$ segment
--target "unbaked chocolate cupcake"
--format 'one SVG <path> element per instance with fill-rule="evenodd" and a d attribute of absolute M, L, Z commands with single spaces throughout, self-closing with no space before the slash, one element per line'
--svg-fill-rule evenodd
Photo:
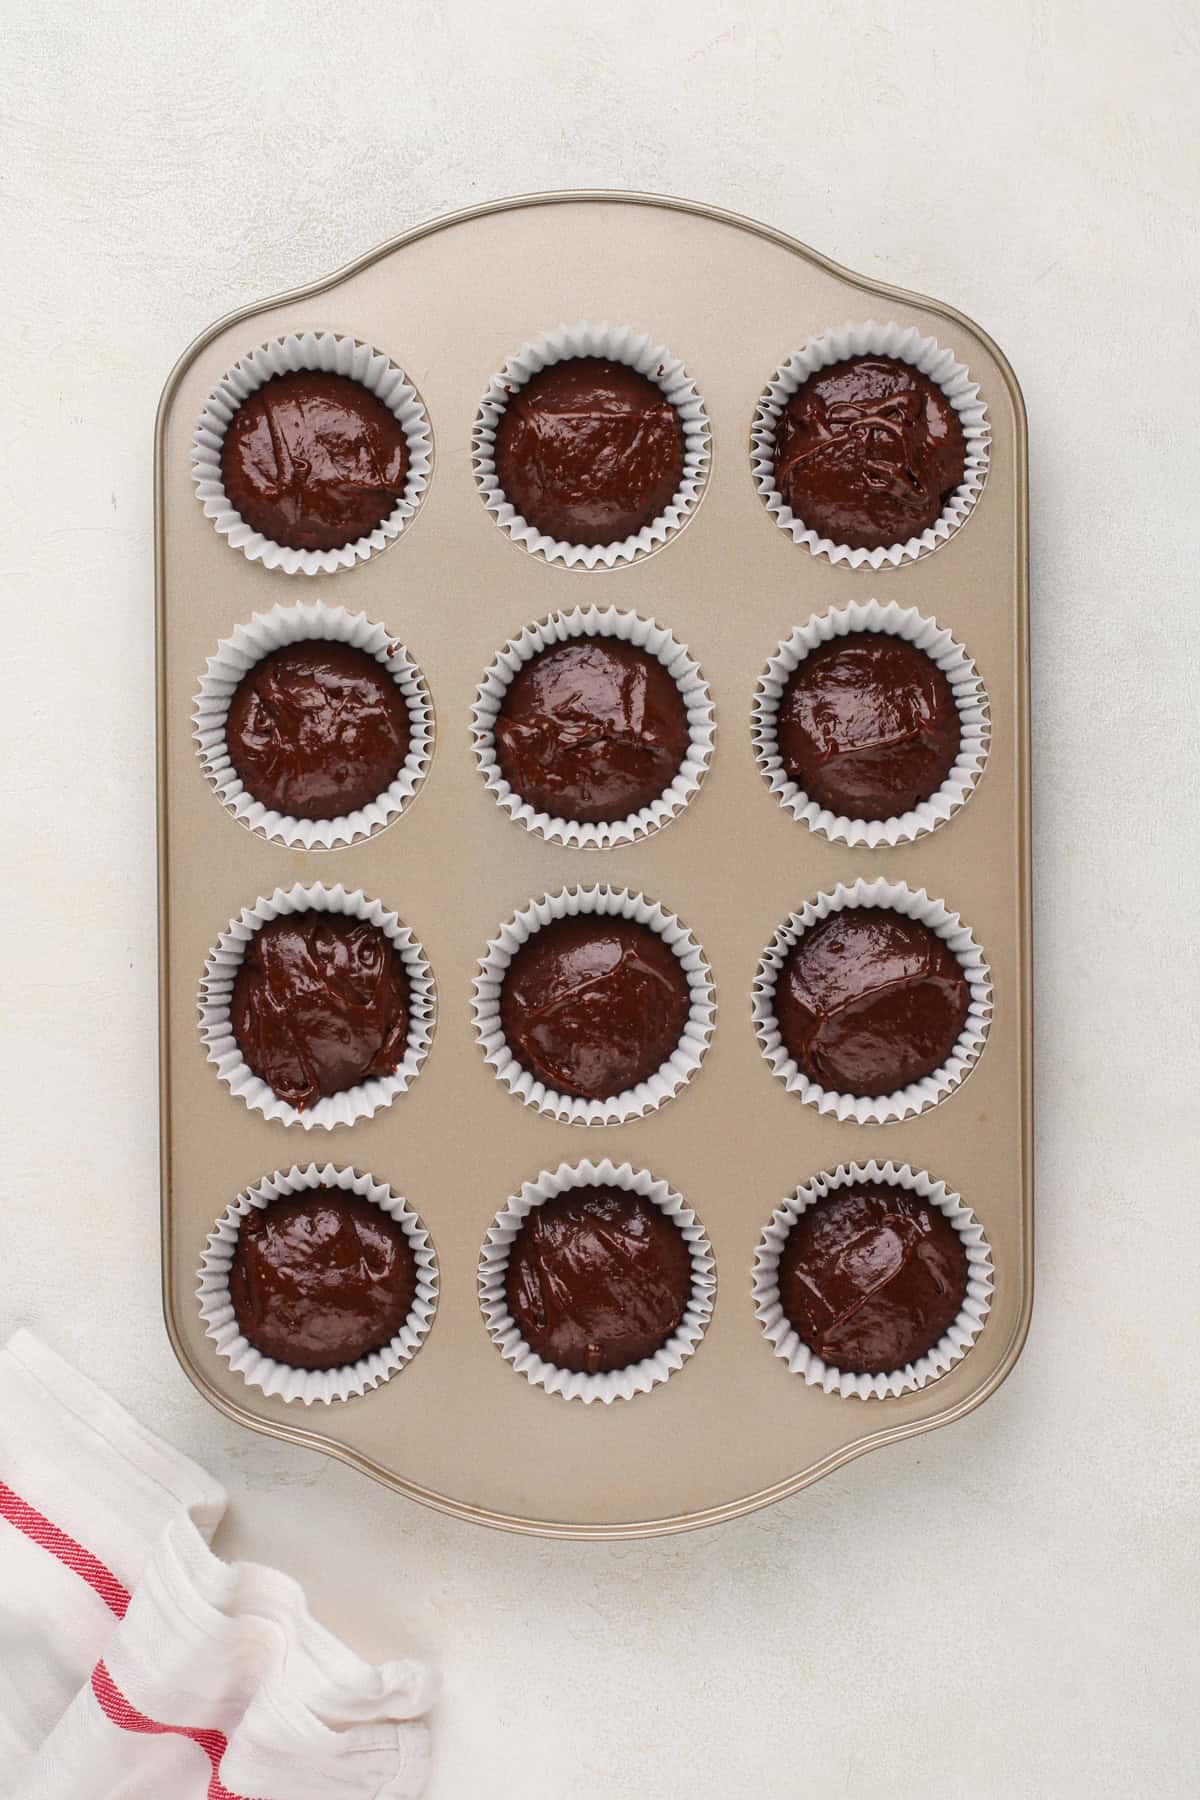
<path fill-rule="evenodd" d="M 784 1046 L 808 1081 L 836 1091 L 875 1098 L 889 1095 L 934 1074 L 949 1058 L 965 1024 L 970 996 L 965 972 L 957 956 L 927 924 L 886 907 L 858 907 L 834 912 L 805 929 L 788 951 L 775 982 L 775 1012 Z"/>
<path fill-rule="evenodd" d="M 789 357 L 773 377 L 759 405 L 752 433 L 754 476 L 768 510 L 795 541 L 850 567 L 896 565 L 936 548 L 963 524 L 985 481 L 990 436 L 985 408 L 965 366 L 916 328 L 871 322 L 829 330 Z"/>
<path fill-rule="evenodd" d="M 474 987 L 476 1036 L 499 1079 L 525 1103 L 570 1124 L 622 1123 L 661 1106 L 697 1073 L 711 1034 L 714 1003 L 711 976 L 701 950 L 685 927 L 658 905 L 628 891 L 601 888 L 564 890 L 529 906 L 509 921 L 490 945 Z"/>
<path fill-rule="evenodd" d="M 786 1087 L 822 1112 L 862 1124 L 890 1122 L 918 1114 L 946 1097 L 962 1082 L 983 1049 L 991 1010 L 991 985 L 984 959 L 969 930 L 939 902 L 900 883 L 859 881 L 812 900 L 780 928 L 760 961 L 752 1011 L 765 1058 Z"/>
<path fill-rule="evenodd" d="M 714 731 L 712 700 L 696 663 L 667 630 L 632 613 L 576 609 L 527 628 L 496 657 L 479 688 L 473 713 L 476 756 L 490 790 L 515 820 L 550 841 L 591 849 L 636 842 L 677 817 L 699 790 L 711 755 Z"/>
<path fill-rule="evenodd" d="M 240 359 L 212 392 L 194 433 L 192 459 L 198 498 L 218 531 L 250 559 L 287 573 L 333 573 L 365 559 L 398 537 L 418 507 L 432 470 L 432 441 L 424 406 L 402 372 L 384 354 L 357 340 L 326 332 L 278 337 Z"/>
<path fill-rule="evenodd" d="M 407 1202 L 384 1185 L 352 1169 L 311 1165 L 266 1177 L 232 1203 L 210 1234 L 198 1278 L 201 1315 L 218 1351 L 249 1384 L 288 1401 L 327 1402 L 360 1394 L 392 1376 L 413 1357 L 432 1324 L 437 1298 L 437 1265 L 427 1234 Z"/>
<path fill-rule="evenodd" d="M 247 790 L 275 811 L 301 819 L 331 818 L 362 809 L 392 784 L 407 756 L 411 737 L 407 706 L 394 681 L 375 659 L 351 646 L 311 641 L 293 643 L 273 652 L 247 672 L 232 696 L 225 727 L 230 762 Z"/>
<path fill-rule="evenodd" d="M 680 1325 L 691 1291 L 691 1267 L 686 1240 L 674 1222 L 648 1199 L 613 1185 L 571 1190 L 545 1201 L 527 1215 L 509 1252 L 505 1289 L 508 1310 L 525 1341 L 544 1360 L 568 1371 L 591 1374 L 625 1368 L 658 1353 Z"/>
<path fill-rule="evenodd" d="M 231 922 L 208 957 L 200 998 L 201 1034 L 219 1076 L 251 1109 L 289 1125 L 329 1128 L 371 1116 L 407 1090 L 423 1066 L 432 1036 L 435 994 L 431 971 L 412 932 L 376 901 L 318 884 L 277 891 Z"/>
<path fill-rule="evenodd" d="M 270 1087 L 276 1096 L 299 1111 L 375 1078 L 394 1074 L 407 1052 L 412 995 L 402 953 L 380 927 L 361 919 L 309 910 L 279 916 L 262 924 L 249 941 L 233 984 L 231 1011 L 233 1033 L 247 1067 Z"/>
<path fill-rule="evenodd" d="M 554 920 L 517 948 L 504 974 L 500 1002 L 501 1023 L 509 1050 L 518 1062 L 549 1089 L 599 1103 L 638 1087 L 667 1062 L 680 1042 L 690 1011 L 690 987 L 680 960 L 659 933 L 637 920 L 588 913 Z"/>
<path fill-rule="evenodd" d="M 754 704 L 753 733 L 758 763 L 780 803 L 796 819 L 833 840 L 876 848 L 908 842 L 946 823 L 965 804 L 982 772 L 988 750 L 989 720 L 986 694 L 971 659 L 950 633 L 914 610 L 871 600 L 813 618 L 780 643 L 759 682 Z"/>
<path fill-rule="evenodd" d="M 491 382 L 482 403 L 473 438 L 474 466 L 485 503 L 513 539 L 550 561 L 587 568 L 612 567 L 655 549 L 682 525 L 699 498 L 708 467 L 708 425 L 700 399 L 682 364 L 661 346 L 620 326 L 564 326 L 518 351 Z"/>
<path fill-rule="evenodd" d="M 853 1374 L 883 1373 L 913 1363 L 933 1349 L 958 1315 L 966 1296 L 967 1262 L 964 1241 L 944 1213 L 923 1200 L 880 1184 L 862 1183 L 836 1191 L 805 1211 L 791 1228 L 781 1254 L 778 1272 L 782 1311 L 803 1342 L 826 1363 Z"/>
<path fill-rule="evenodd" d="M 854 549 L 878 549 L 922 535 L 938 521 L 965 477 L 965 439 L 954 408 L 942 390 L 917 368 L 892 356 L 852 356 L 813 371 L 789 398 L 775 425 L 774 484 L 793 512 L 821 536 Z"/>
<path fill-rule="evenodd" d="M 788 778 L 832 812 L 856 818 L 883 819 L 914 810 L 940 789 L 958 757 L 962 738 L 959 715 L 948 679 L 930 658 L 901 639 L 861 631 L 820 646 L 790 676 L 779 705 L 778 732 L 782 762 Z"/>
<path fill-rule="evenodd" d="M 239 1329 L 253 1349 L 297 1369 L 324 1370 L 350 1365 L 390 1342 L 409 1315 L 416 1292 L 417 1264 L 410 1242 L 400 1225 L 382 1210 L 354 1194 L 324 1186 L 301 1196 L 282 1198 L 245 1216 L 239 1231 L 229 1277 L 231 1301 Z"/>
<path fill-rule="evenodd" d="M 376 834 L 405 811 L 427 774 L 434 741 L 433 707 L 422 674 L 401 643 L 382 625 L 316 601 L 256 615 L 219 643 L 200 681 L 193 712 L 197 748 L 206 774 L 228 812 L 258 835 L 297 850 L 347 846 Z"/>
<path fill-rule="evenodd" d="M 588 547 L 604 546 L 636 536 L 662 513 L 679 488 L 684 468 L 683 432 L 676 410 L 656 382 L 625 364 L 600 357 L 573 357 L 544 367 L 512 395 L 497 425 L 495 448 L 496 478 L 508 499 L 539 534 Z"/>
<path fill-rule="evenodd" d="M 711 1247 L 697 1219 L 678 1194 L 648 1173 L 606 1161 L 544 1173 L 510 1200 L 488 1233 L 479 1269 L 480 1299 L 489 1332 L 507 1360 L 531 1382 L 570 1399 L 608 1402 L 648 1391 L 678 1370 L 700 1341 L 712 1309 L 716 1281 Z"/>
<path fill-rule="evenodd" d="M 615 823 L 648 807 L 675 781 L 688 747 L 687 715 L 678 687 L 656 657 L 617 639 L 579 639 L 543 649 L 523 667 L 506 690 L 494 728 L 497 762 L 508 785 L 537 811 L 590 823 Z"/>
<path fill-rule="evenodd" d="M 847 1397 L 882 1398 L 923 1387 L 958 1361 L 970 1348 L 990 1308 L 992 1273 L 989 1249 L 978 1221 L 959 1196 L 906 1164 L 847 1164 L 798 1188 L 773 1215 L 756 1252 L 753 1288 L 757 1314 L 778 1356 L 809 1383 Z"/>
<path fill-rule="evenodd" d="M 403 425 L 390 409 L 363 384 L 347 376 L 306 369 L 273 376 L 243 401 L 231 420 L 221 447 L 220 468 L 226 496 L 248 525 L 267 539 L 295 550 L 337 550 L 362 538 L 382 525 L 405 495 L 410 457 Z"/>

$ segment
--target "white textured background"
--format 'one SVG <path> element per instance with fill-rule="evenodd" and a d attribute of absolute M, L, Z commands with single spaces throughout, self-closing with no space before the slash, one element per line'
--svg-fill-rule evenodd
<path fill-rule="evenodd" d="M 0 728 L 5 957 L 0 1330 L 26 1322 L 227 1483 L 233 1502 L 218 1548 L 276 1561 L 304 1579 L 317 1612 L 367 1655 L 423 1649 L 444 1669 L 433 1800 L 740 1800 L 1195 1796 L 1197 1771 L 1197 1031 L 1198 319 L 1200 13 L 1194 0 L 969 0 L 716 4 L 712 0 L 338 3 L 0 0 L 0 432 Z M 521 1541 L 441 1519 L 312 1454 L 250 1435 L 208 1409 L 174 1364 L 159 1318 L 156 1220 L 151 431 L 158 391 L 178 352 L 216 314 L 317 277 L 414 221 L 491 195 L 586 184 L 677 192 L 762 216 L 864 273 L 940 296 L 979 319 L 1012 357 L 1030 408 L 1033 462 L 1039 1135 L 1038 1302 L 1026 1356 L 997 1398 L 953 1429 L 884 1451 L 748 1521 L 666 1543 L 606 1547 Z"/>

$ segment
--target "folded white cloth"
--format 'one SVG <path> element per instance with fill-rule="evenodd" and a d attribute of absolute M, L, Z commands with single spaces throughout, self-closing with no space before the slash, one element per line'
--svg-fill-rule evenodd
<path fill-rule="evenodd" d="M 207 1546 L 226 1504 L 221 1486 L 138 1424 L 101 1390 L 22 1330 L 0 1352 L 0 1794 L 19 1800 L 394 1800 L 421 1794 L 428 1772 L 429 1673 L 419 1662 L 366 1664 L 312 1620 L 296 1582 L 264 1566 L 223 1564 Z"/>

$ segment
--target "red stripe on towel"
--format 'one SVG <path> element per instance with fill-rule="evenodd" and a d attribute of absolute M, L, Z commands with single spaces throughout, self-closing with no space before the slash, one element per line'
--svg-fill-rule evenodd
<path fill-rule="evenodd" d="M 0 1481 L 0 1516 L 72 1570 L 103 1599 L 117 1619 L 124 1619 L 130 1600 L 130 1593 L 114 1574 L 92 1554 L 4 1484 Z"/>
<path fill-rule="evenodd" d="M 0 1517 L 73 1571 L 102 1598 L 119 1621 L 125 1617 L 131 1598 L 128 1588 L 98 1559 L 0 1480 Z M 211 1769 L 206 1800 L 250 1800 L 233 1792 L 221 1780 L 219 1771 L 229 1740 L 220 1730 L 162 1724 L 137 1710 L 120 1690 L 102 1660 L 94 1668 L 91 1679 L 92 1691 L 106 1718 L 121 1729 L 139 1734 L 178 1735 L 196 1744 L 207 1758 Z"/>
<path fill-rule="evenodd" d="M 245 1800 L 222 1783 L 219 1772 L 222 1759 L 228 1747 L 228 1740 L 222 1731 L 163 1724 L 148 1717 L 134 1707 L 116 1685 L 104 1662 L 100 1661 L 94 1669 L 91 1684 L 93 1692 L 106 1717 L 114 1724 L 130 1732 L 155 1735 L 166 1734 L 182 1736 L 196 1744 L 208 1758 L 211 1771 L 206 1800 Z"/>

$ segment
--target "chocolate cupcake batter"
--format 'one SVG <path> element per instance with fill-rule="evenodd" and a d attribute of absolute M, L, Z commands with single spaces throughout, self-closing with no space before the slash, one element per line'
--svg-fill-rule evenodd
<path fill-rule="evenodd" d="M 967 1287 L 967 1256 L 961 1236 L 943 1212 L 910 1193 L 880 1182 L 834 1191 L 801 1214 L 786 1239 L 779 1266 L 780 1299 L 785 1314 L 803 1342 L 831 1366 L 848 1373 L 887 1374 L 903 1368 L 936 1346 L 961 1310 Z"/>
<path fill-rule="evenodd" d="M 509 684 L 494 729 L 497 760 L 504 777 L 521 800 L 554 817 L 590 822 L 622 820 L 657 800 L 677 775 L 689 745 L 687 711 L 677 684 L 657 657 L 627 642 L 611 638 L 586 638 L 553 645 L 527 660 Z"/>
<path fill-rule="evenodd" d="M 495 436 L 496 477 L 506 497 L 530 525 L 554 538 L 589 546 L 622 541 L 653 521 L 676 496 L 684 470 L 683 432 L 675 409 L 655 382 L 626 365 L 600 358 L 576 357 L 547 366 L 516 391 L 506 405 Z"/>
<path fill-rule="evenodd" d="M 312 640 L 293 643 L 272 652 L 246 672 L 233 694 L 226 721 L 226 743 L 233 767 L 251 795 L 271 808 L 300 819 L 334 818 L 368 805 L 389 787 L 406 759 L 410 741 L 409 710 L 399 687 L 383 664 L 362 650 L 343 643 Z"/>
<path fill-rule="evenodd" d="M 949 681 L 936 662 L 909 642 L 884 633 L 863 631 L 825 642 L 810 653 L 791 674 L 778 709 L 778 741 L 785 772 L 810 798 L 839 815 L 870 820 L 890 818 L 908 812 L 938 792 L 954 764 L 961 744 L 960 718 Z"/>
<path fill-rule="evenodd" d="M 859 356 L 838 362 L 812 373 L 786 404 L 776 427 L 775 480 L 779 492 L 805 526 L 850 548 L 872 548 L 905 542 L 935 524 L 964 478 L 966 446 L 957 412 L 941 388 L 909 363 L 884 356 Z"/>
<path fill-rule="evenodd" d="M 256 1349 L 286 1366 L 319 1371 L 347 1365 L 392 1341 L 407 1320 L 416 1292 L 416 1257 L 402 1227 L 379 1207 L 358 1195 L 331 1187 L 323 1187 L 252 1210 L 241 1223 L 229 1279 L 231 1297 L 239 1330 Z"/>
<path fill-rule="evenodd" d="M 677 956 L 657 932 L 637 922 L 591 913 L 555 921 L 537 932 L 518 949 L 505 974 L 500 997 L 501 1023 L 507 1043 L 516 1060 L 554 1091 L 595 1101 L 614 1098 L 651 1076 L 676 1049 L 690 1014 L 689 980 Z"/>
<path fill-rule="evenodd" d="M 351 917 L 309 911 L 279 917 L 263 925 L 250 940 L 234 984 L 231 1009 L 234 1034 L 247 1064 L 282 1099 L 300 1110 L 372 1077 L 393 1074 L 406 1054 L 410 999 L 408 977 L 400 954 L 382 929 Z"/>
<path fill-rule="evenodd" d="M 687 1243 L 676 1223 L 649 1199 L 615 1187 L 585 1187 L 568 1191 L 531 1210 L 511 1248 L 506 1279 L 506 1299 L 511 1315 L 532 1350 L 557 1367 L 586 1374 L 624 1368 L 656 1353 L 675 1332 L 685 1311 L 691 1288 L 691 1265 Z"/>
<path fill-rule="evenodd" d="M 303 370 L 272 377 L 245 400 L 229 424 L 221 449 L 221 476 L 228 500 L 248 524 L 274 542 L 298 549 L 339 548 L 367 535 L 388 518 L 404 494 L 409 462 L 405 431 L 391 410 L 361 382 L 335 373 Z"/>
<path fill-rule="evenodd" d="M 804 932 L 787 956 L 776 983 L 775 1010 L 784 1044 L 808 1079 L 831 1091 L 865 1097 L 887 1096 L 938 1070 L 951 1054 L 967 1016 L 970 990 L 959 960 L 942 939 L 922 923 L 890 909 L 865 907 L 836 911 Z"/>

